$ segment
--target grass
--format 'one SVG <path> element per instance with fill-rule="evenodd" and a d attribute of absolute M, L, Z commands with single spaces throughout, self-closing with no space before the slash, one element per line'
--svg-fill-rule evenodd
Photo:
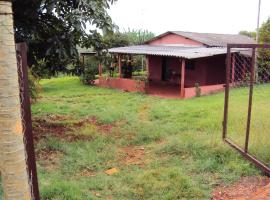
<path fill-rule="evenodd" d="M 81 85 L 77 77 L 65 77 L 40 81 L 43 89 L 37 104 L 32 105 L 33 118 L 46 119 L 52 119 L 50 123 L 71 127 L 65 134 L 85 135 L 91 137 L 91 140 L 81 140 L 67 141 L 63 138 L 52 136 L 49 132 L 35 144 L 38 156 L 42 151 L 50 155 L 38 159 L 38 172 L 42 199 L 154 199 L 210 199 L 212 190 L 219 185 L 229 184 L 244 176 L 257 175 L 261 172 L 221 141 L 224 93 L 187 100 L 162 99 L 141 94 Z M 246 93 L 244 89 L 231 91 L 231 98 L 229 124 L 230 137 L 240 142 L 241 136 L 237 136 L 239 130 L 243 130 L 244 118 L 241 117 L 239 110 L 244 112 L 246 107 Z M 118 173 L 109 176 L 103 172 L 110 168 L 117 168 Z M 270 94 L 270 87 L 265 86 L 264 90 L 266 96 Z M 262 149 L 262 156 L 267 156 L 267 149 Z M 80 126 L 73 125 L 84 120 L 85 122 Z M 138 157 L 137 150 L 144 153 Z M 34 130 L 39 125 L 34 122 Z M 243 123 L 237 123 L 236 119 L 243 121 Z M 88 119 L 95 119 L 94 123 Z M 265 113 L 262 107 L 260 111 Z M 125 149 L 130 149 L 127 153 Z"/>
<path fill-rule="evenodd" d="M 253 97 L 252 112 L 250 130 L 250 139 L 249 148 L 250 152 L 262 160 L 267 164 L 270 165 L 270 159 L 268 150 L 270 147 L 269 138 L 270 118 L 270 113 L 268 109 L 270 105 L 270 84 L 264 84 L 266 85 L 255 86 L 253 91 L 254 95 Z M 247 119 L 248 109 L 248 88 L 244 88 L 240 89 L 234 89 L 230 96 L 229 113 L 229 137 L 231 138 L 243 147 L 244 147 L 246 130 Z"/>

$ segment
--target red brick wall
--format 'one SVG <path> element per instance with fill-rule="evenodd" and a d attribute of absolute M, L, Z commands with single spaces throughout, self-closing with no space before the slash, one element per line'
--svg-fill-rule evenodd
<path fill-rule="evenodd" d="M 141 81 L 137 81 L 132 79 L 118 78 L 111 78 L 99 77 L 99 80 L 98 85 L 103 87 L 119 89 L 126 91 L 133 92 L 145 92 L 145 82 Z"/>
<path fill-rule="evenodd" d="M 214 85 L 202 86 L 200 87 L 201 91 L 201 95 L 213 94 L 224 90 L 224 84 L 220 84 L 218 85 Z M 185 99 L 192 98 L 196 96 L 196 91 L 195 87 L 191 87 L 189 88 L 185 88 L 185 97 L 184 97 Z"/>

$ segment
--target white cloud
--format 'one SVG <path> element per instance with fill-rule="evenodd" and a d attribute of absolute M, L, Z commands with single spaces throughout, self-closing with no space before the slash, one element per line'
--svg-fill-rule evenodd
<path fill-rule="evenodd" d="M 258 0 L 118 0 L 111 8 L 109 12 L 114 22 L 119 26 L 121 30 L 129 28 L 140 29 L 146 29 L 158 34 L 171 30 L 193 31 L 198 32 L 229 33 L 237 33 L 241 30 L 256 30 L 257 16 Z M 261 23 L 270 17 L 270 0 L 262 0 L 261 15 Z"/>

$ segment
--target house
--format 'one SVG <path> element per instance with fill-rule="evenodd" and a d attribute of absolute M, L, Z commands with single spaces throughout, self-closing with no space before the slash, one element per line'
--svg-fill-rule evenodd
<path fill-rule="evenodd" d="M 227 44 L 231 43 L 246 44 L 251 44 L 255 41 L 247 36 L 232 34 L 224 34 L 202 33 L 175 31 L 169 31 L 148 41 L 141 45 L 133 46 L 121 47 L 109 49 L 109 53 L 117 55 L 118 59 L 119 77 L 115 78 L 105 78 L 100 76 L 99 81 L 99 85 L 105 87 L 117 88 L 128 91 L 138 91 L 160 96 L 178 98 L 190 98 L 196 96 L 196 89 L 200 88 L 201 94 L 208 94 L 222 90 L 224 88 L 225 80 L 226 66 L 225 62 L 226 60 Z M 131 67 L 131 65 L 125 67 L 123 62 L 131 60 L 131 55 L 145 55 L 146 58 L 147 74 L 146 80 L 135 80 L 130 76 L 125 75 L 127 70 L 123 70 Z M 242 52 L 244 57 L 248 54 Z M 236 50 L 234 53 L 242 53 Z"/>

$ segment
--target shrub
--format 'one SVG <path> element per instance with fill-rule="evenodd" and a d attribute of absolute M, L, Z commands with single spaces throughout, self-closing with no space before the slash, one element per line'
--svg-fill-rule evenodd
<path fill-rule="evenodd" d="M 47 64 L 45 60 L 46 59 L 41 59 L 36 61 L 38 62 L 34 64 L 31 66 L 31 74 L 34 74 L 35 77 L 44 78 L 50 78 L 52 76 L 50 72 L 50 70 L 47 66 Z"/>
<path fill-rule="evenodd" d="M 36 101 L 38 97 L 38 93 L 40 92 L 41 88 L 40 84 L 39 83 L 39 78 L 32 73 L 32 70 L 28 70 L 28 81 L 29 91 L 30 95 L 29 93 L 32 102 L 36 102 Z"/>
<path fill-rule="evenodd" d="M 92 58 L 87 59 L 86 64 L 82 67 L 84 68 L 83 72 L 81 76 L 81 82 L 86 85 L 92 85 L 94 84 L 94 80 L 96 79 L 95 77 L 98 73 L 98 66 L 99 64 L 97 60 L 94 57 Z"/>

